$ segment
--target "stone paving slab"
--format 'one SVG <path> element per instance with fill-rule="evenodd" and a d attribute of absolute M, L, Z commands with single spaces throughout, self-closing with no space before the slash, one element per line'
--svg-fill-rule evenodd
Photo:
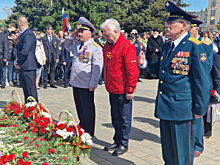
<path fill-rule="evenodd" d="M 99 85 L 95 93 L 96 115 L 96 125 L 95 138 L 93 139 L 94 145 L 93 143 L 90 159 L 87 156 L 82 158 L 82 164 L 87 165 L 135 165 L 133 164 L 142 165 L 163 165 L 162 155 L 160 141 L 159 120 L 154 117 L 154 110 L 157 87 L 158 80 L 154 80 L 141 79 L 142 82 L 138 84 L 133 101 L 132 124 L 131 134 L 128 152 L 118 157 L 113 157 L 110 152 L 103 151 L 104 146 L 114 143 L 112 138 L 114 131 L 111 124 L 109 98 L 104 85 Z M 61 82 L 55 83 L 58 87 L 57 89 L 49 88 L 46 90 L 42 88 L 38 91 L 39 101 L 45 104 L 56 121 L 61 110 L 70 110 L 76 121 L 78 124 L 78 120 L 73 99 L 72 88 L 63 88 Z M 205 139 L 205 149 L 203 154 L 199 157 L 195 159 L 195 165 L 220 165 L 220 145 L 219 141 L 220 133 L 220 122 L 214 124 L 213 131 L 213 136 L 209 139 Z M 21 87 L 14 87 L 6 87 L 6 89 L 0 89 L 0 108 L 2 108 L 6 102 L 10 102 L 11 90 L 16 89 L 21 96 L 22 102 L 24 99 Z M 62 119 L 66 117 L 65 114 Z M 17 100 L 16 96 L 13 97 Z"/>

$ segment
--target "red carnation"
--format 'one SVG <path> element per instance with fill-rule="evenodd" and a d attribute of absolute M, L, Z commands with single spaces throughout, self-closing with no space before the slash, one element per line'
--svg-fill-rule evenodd
<path fill-rule="evenodd" d="M 66 160 L 68 158 L 64 157 L 62 158 L 60 159 L 62 160 Z"/>
<path fill-rule="evenodd" d="M 37 128 L 35 128 L 31 131 L 36 134 L 37 132 Z"/>
<path fill-rule="evenodd" d="M 80 130 L 81 128 L 81 126 L 79 125 L 77 125 L 77 129 Z M 74 126 L 74 129 L 76 129 L 76 126 Z"/>
<path fill-rule="evenodd" d="M 21 158 L 17 160 L 17 165 L 23 165 L 24 164 L 23 159 L 21 159 Z"/>
<path fill-rule="evenodd" d="M 11 161 L 12 161 L 14 157 L 15 160 L 15 156 L 12 152 L 8 157 L 8 160 Z"/>
<path fill-rule="evenodd" d="M 50 119 L 46 117 L 45 119 L 44 117 L 44 121 L 47 123 L 50 123 Z"/>
<path fill-rule="evenodd" d="M 45 128 L 48 124 L 44 122 L 42 123 L 41 124 L 41 128 Z"/>
<path fill-rule="evenodd" d="M 8 106 L 9 109 L 12 110 L 13 110 L 13 107 L 12 106 Z"/>
<path fill-rule="evenodd" d="M 24 140 L 28 140 L 28 137 L 24 137 L 23 141 Z"/>
<path fill-rule="evenodd" d="M 41 164 L 43 165 L 47 165 L 49 164 L 45 162 L 43 163 Z"/>
<path fill-rule="evenodd" d="M 40 153 L 35 153 L 35 155 L 38 155 Z"/>
<path fill-rule="evenodd" d="M 57 165 L 62 165 L 58 163 Z"/>
<path fill-rule="evenodd" d="M 28 160 L 25 160 L 25 162 L 23 162 L 23 165 L 31 165 L 31 162 L 28 162 Z"/>
<path fill-rule="evenodd" d="M 30 113 L 26 112 L 23 113 L 25 114 L 23 114 L 25 118 L 29 118 L 30 117 Z"/>
<path fill-rule="evenodd" d="M 210 94 L 213 96 L 214 96 L 215 92 L 215 90 L 211 90 Z"/>
<path fill-rule="evenodd" d="M 39 144 L 36 144 L 35 147 L 38 148 L 39 146 Z"/>
<path fill-rule="evenodd" d="M 54 137 L 58 137 L 60 136 L 56 133 L 55 132 Z"/>
<path fill-rule="evenodd" d="M 41 134 L 45 134 L 46 130 L 45 132 L 45 129 L 40 129 Z"/>
<path fill-rule="evenodd" d="M 1 160 L 3 161 L 3 164 L 6 164 L 8 161 L 6 153 L 5 155 L 1 156 Z"/>
<path fill-rule="evenodd" d="M 84 134 L 83 133 L 80 129 L 78 132 L 80 136 Z"/>
<path fill-rule="evenodd" d="M 45 141 L 45 139 L 44 138 L 40 138 L 40 141 Z"/>
<path fill-rule="evenodd" d="M 48 153 L 49 152 L 51 154 L 52 154 L 56 151 L 53 149 L 49 149 Z"/>
<path fill-rule="evenodd" d="M 73 128 L 69 127 L 66 128 L 67 132 L 73 132 Z"/>
<path fill-rule="evenodd" d="M 59 130 L 60 129 L 64 129 L 65 125 L 66 124 L 62 124 L 62 123 L 58 125 Z"/>
<path fill-rule="evenodd" d="M 26 151 L 24 152 L 23 152 L 22 156 L 23 158 L 27 158 L 28 156 L 28 152 Z"/>
<path fill-rule="evenodd" d="M 31 111 L 33 111 L 35 109 L 32 105 L 29 109 Z"/>

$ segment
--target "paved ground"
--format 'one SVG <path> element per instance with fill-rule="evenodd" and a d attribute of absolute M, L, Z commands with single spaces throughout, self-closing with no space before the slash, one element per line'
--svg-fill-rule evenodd
<path fill-rule="evenodd" d="M 131 165 L 135 164 L 142 165 L 163 165 L 161 150 L 158 119 L 154 118 L 154 110 L 157 87 L 158 80 L 150 80 L 142 79 L 143 83 L 139 83 L 133 101 L 133 106 L 132 127 L 129 147 L 129 151 L 120 157 L 113 157 L 110 152 L 103 151 L 104 146 L 113 142 L 112 137 L 114 132 L 111 124 L 110 115 L 110 108 L 108 98 L 108 94 L 105 89 L 104 85 L 99 86 L 95 93 L 96 113 L 96 129 L 94 143 L 91 153 L 90 159 L 86 157 L 82 158 L 82 164 L 89 165 Z M 64 109 L 71 110 L 76 121 L 78 121 L 73 100 L 71 87 L 66 89 L 57 82 L 58 88 L 56 89 L 49 88 L 46 90 L 41 88 L 38 92 L 40 102 L 44 103 L 48 108 L 54 119 L 58 119 L 59 112 Z M 219 141 L 220 133 L 220 122 L 214 125 L 213 136 L 209 139 L 205 139 L 205 151 L 201 156 L 195 159 L 195 165 L 220 165 L 220 145 Z M 18 91 L 23 101 L 22 89 L 18 87 L 8 87 L 4 90 L 0 89 L 0 108 L 2 108 L 4 104 L 10 100 L 11 91 L 15 89 Z M 13 98 L 17 99 L 16 96 Z"/>

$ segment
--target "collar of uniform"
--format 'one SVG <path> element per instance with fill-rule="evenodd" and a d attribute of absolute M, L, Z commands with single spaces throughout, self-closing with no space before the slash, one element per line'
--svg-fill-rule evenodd
<path fill-rule="evenodd" d="M 182 39 L 188 35 L 188 32 L 185 33 L 177 39 L 175 41 L 171 41 L 174 42 L 174 47 L 173 51 L 175 49 L 182 40 Z"/>
<path fill-rule="evenodd" d="M 22 32 L 21 30 L 21 34 L 25 32 L 29 27 L 25 28 Z"/>
<path fill-rule="evenodd" d="M 84 41 L 84 45 L 88 45 L 87 44 L 93 41 L 92 37 L 91 39 L 85 42 Z"/>

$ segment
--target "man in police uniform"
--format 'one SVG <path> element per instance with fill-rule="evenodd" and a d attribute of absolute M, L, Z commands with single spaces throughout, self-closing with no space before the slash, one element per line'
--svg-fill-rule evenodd
<path fill-rule="evenodd" d="M 195 144 L 194 139 L 194 125 L 195 119 L 199 118 L 205 115 L 209 100 L 210 83 L 208 74 L 210 72 L 206 53 L 203 45 L 196 39 L 189 36 L 188 31 L 190 29 L 191 19 L 197 17 L 188 13 L 187 13 L 178 7 L 171 1 L 167 1 L 165 4 L 166 9 L 169 13 L 168 19 L 166 21 L 166 35 L 172 39 L 164 44 L 160 57 L 157 63 L 146 62 L 143 51 L 139 54 L 139 63 L 143 68 L 147 66 L 148 70 L 153 73 L 159 75 L 159 79 L 158 92 L 156 100 L 155 117 L 160 118 L 160 125 L 161 141 L 163 157 L 166 165 L 192 165 L 194 157 L 194 148 Z"/>
<path fill-rule="evenodd" d="M 73 92 L 77 113 L 80 121 L 79 125 L 87 132 L 92 136 L 94 136 L 95 120 L 95 112 L 94 95 L 94 91 L 98 84 L 99 79 L 103 64 L 103 56 L 102 49 L 92 38 L 92 33 L 96 33 L 96 29 L 85 17 L 80 17 L 79 22 L 80 26 L 78 30 L 76 30 L 70 35 L 66 38 L 65 47 L 68 51 L 72 51 L 74 53 L 71 72 L 69 84 L 73 87 Z M 79 37 L 79 42 L 74 42 L 74 38 Z"/>
<path fill-rule="evenodd" d="M 140 42 L 141 37 L 140 34 L 136 33 L 135 36 L 135 42 L 133 44 L 135 47 L 136 49 L 137 59 L 139 54 L 141 51 L 144 51 L 143 47 L 143 43 Z M 140 75 L 140 69 L 138 66 L 139 71 L 139 75 L 137 79 L 137 82 L 142 82 L 139 77 Z"/>
<path fill-rule="evenodd" d="M 213 61 L 213 46 L 210 40 L 208 39 L 202 39 L 200 35 L 198 33 L 199 29 L 199 25 L 203 23 L 202 21 L 196 19 L 192 19 L 191 22 L 192 23 L 191 26 L 190 30 L 189 30 L 191 37 L 195 38 L 202 42 L 205 48 L 207 56 L 208 62 L 206 62 L 209 66 L 211 72 Z M 195 122 L 194 132 L 195 134 L 195 146 L 194 157 L 198 157 L 203 152 L 204 148 L 203 135 L 204 137 L 204 122 L 203 117 L 196 119 Z M 209 76 L 208 74 L 207 76 Z"/>

